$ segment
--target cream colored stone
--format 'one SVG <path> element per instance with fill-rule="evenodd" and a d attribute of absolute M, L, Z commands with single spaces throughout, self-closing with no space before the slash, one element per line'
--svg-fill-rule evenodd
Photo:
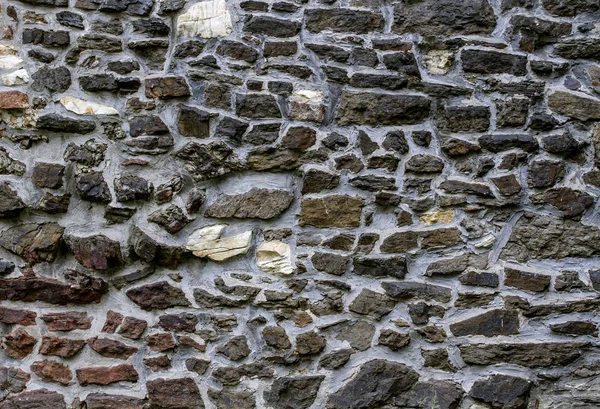
<path fill-rule="evenodd" d="M 23 110 L 0 110 L 0 119 L 7 124 L 12 127 L 18 129 L 27 129 L 34 128 L 36 124 L 37 120 L 36 110 L 30 108 Z"/>
<path fill-rule="evenodd" d="M 198 37 L 210 38 L 230 35 L 232 31 L 232 25 L 231 16 L 228 10 L 226 0 L 206 0 L 195 4 L 189 8 L 186 12 L 178 17 L 177 24 L 177 31 L 180 36 L 191 37 Z"/>
<path fill-rule="evenodd" d="M 5 45 L 0 45 L 0 56 L 4 56 L 13 55 L 13 56 L 17 55 L 17 52 L 15 48 L 11 46 Z"/>
<path fill-rule="evenodd" d="M 436 75 L 444 75 L 448 73 L 452 65 L 453 61 L 454 53 L 450 51 L 446 50 L 432 50 L 424 55 L 424 61 L 427 68 L 430 73 Z"/>
<path fill-rule="evenodd" d="M 9 86 L 13 86 L 28 83 L 30 78 L 28 72 L 24 69 L 20 69 L 18 70 L 2 76 L 1 80 L 4 85 Z"/>
<path fill-rule="evenodd" d="M 87 101 L 78 98 L 67 96 L 60 99 L 60 103 L 68 110 L 77 114 L 82 115 L 118 115 L 118 112 L 115 108 L 93 102 Z"/>
<path fill-rule="evenodd" d="M 0 68 L 5 69 L 17 68 L 21 66 L 23 62 L 23 60 L 19 57 L 15 55 L 4 55 L 0 56 Z"/>
<path fill-rule="evenodd" d="M 438 223 L 451 223 L 454 218 L 455 214 L 455 210 L 446 210 L 442 211 L 435 211 L 424 214 L 420 217 L 420 224 L 432 225 Z"/>
<path fill-rule="evenodd" d="M 188 250 L 192 251 L 195 256 L 202 258 L 207 258 L 216 261 L 223 261 L 233 257 L 247 253 L 251 243 L 252 235 L 252 231 L 248 231 L 240 234 L 222 238 L 220 237 L 227 225 L 214 225 L 195 230 L 189 238 L 186 247 Z"/>
<path fill-rule="evenodd" d="M 481 240 L 474 244 L 474 247 L 479 248 L 491 248 L 495 242 L 496 237 L 492 234 L 487 234 L 489 235 L 484 236 Z"/>
<path fill-rule="evenodd" d="M 263 271 L 274 274 L 283 275 L 290 275 L 294 273 L 294 267 L 292 266 L 291 255 L 291 250 L 289 245 L 280 241 L 267 241 L 269 242 L 264 242 L 256 249 L 256 259 L 258 268 Z"/>

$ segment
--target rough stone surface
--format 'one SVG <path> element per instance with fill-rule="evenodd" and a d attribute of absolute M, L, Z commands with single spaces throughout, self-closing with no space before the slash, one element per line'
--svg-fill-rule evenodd
<path fill-rule="evenodd" d="M 600 407 L 596 342 L 600 284 L 600 230 L 597 204 L 600 191 L 600 2 L 590 0 L 5 0 L 0 8 L 0 274 L 0 409 L 378 408 L 437 409 L 561 408 L 580 409 Z"/>

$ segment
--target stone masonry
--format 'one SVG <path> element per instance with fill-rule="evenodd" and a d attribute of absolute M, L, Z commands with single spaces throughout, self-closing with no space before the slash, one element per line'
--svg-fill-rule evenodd
<path fill-rule="evenodd" d="M 0 409 L 591 409 L 600 407 L 600 212 L 600 0 L 4 0 L 0 10 Z"/>

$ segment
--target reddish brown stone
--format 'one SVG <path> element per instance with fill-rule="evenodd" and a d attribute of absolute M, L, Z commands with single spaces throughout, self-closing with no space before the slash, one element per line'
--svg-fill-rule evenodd
<path fill-rule="evenodd" d="M 178 342 L 179 346 L 185 346 L 193 348 L 201 352 L 205 352 L 206 350 L 206 346 L 199 343 L 189 336 L 185 335 L 180 337 L 179 336 Z"/>
<path fill-rule="evenodd" d="M 197 385 L 192 378 L 168 379 L 160 378 L 146 382 L 150 404 L 150 409 L 182 409 L 203 408 L 204 404 Z"/>
<path fill-rule="evenodd" d="M 2 91 L 0 94 L 0 109 L 24 109 L 29 107 L 28 98 L 27 94 L 25 94 L 19 91 Z"/>
<path fill-rule="evenodd" d="M 162 356 L 145 358 L 143 361 L 144 366 L 149 369 L 153 371 L 158 371 L 167 369 L 171 367 L 171 360 L 165 355 L 160 355 Z"/>
<path fill-rule="evenodd" d="M 134 347 L 129 346 L 119 341 L 105 338 L 101 338 L 93 337 L 95 338 L 88 339 L 87 343 L 90 347 L 92 349 L 101 355 L 109 358 L 126 359 L 138 351 L 138 349 Z"/>
<path fill-rule="evenodd" d="M 120 395 L 112 395 L 100 393 L 92 393 L 87 396 L 85 401 L 87 409 L 146 409 L 145 400 L 133 397 Z"/>
<path fill-rule="evenodd" d="M 170 333 L 157 333 L 155 334 L 149 335 L 146 339 L 148 345 L 151 350 L 158 352 L 163 352 L 175 348 L 175 341 Z"/>
<path fill-rule="evenodd" d="M 35 320 L 37 315 L 35 312 L 24 310 L 13 309 L 5 307 L 0 307 L 0 322 L 6 324 L 16 324 L 26 326 L 36 325 Z"/>
<path fill-rule="evenodd" d="M 65 312 L 63 313 L 52 313 L 46 314 L 40 317 L 46 324 L 49 331 L 70 331 L 78 329 L 87 329 L 91 328 L 92 318 L 88 316 L 86 312 Z"/>
<path fill-rule="evenodd" d="M 58 383 L 66 385 L 73 379 L 73 375 L 70 369 L 66 366 L 56 361 L 46 360 L 38 361 L 32 363 L 30 367 L 31 371 L 39 377 L 45 382 Z"/>
<path fill-rule="evenodd" d="M 86 304 L 99 302 L 104 294 L 108 291 L 108 285 L 105 281 L 88 277 L 88 280 L 81 280 L 76 284 L 70 284 L 54 279 L 31 276 L 9 279 L 0 279 L 0 300 L 28 302 L 42 301 L 52 304 L 64 305 L 69 303 L 76 304 Z"/>
<path fill-rule="evenodd" d="M 119 313 L 112 311 L 108 311 L 107 314 L 105 323 L 101 331 L 107 333 L 115 333 L 115 332 L 119 326 L 123 321 L 123 315 Z"/>
<path fill-rule="evenodd" d="M 85 345 L 85 341 L 81 340 L 62 338 L 51 336 L 45 336 L 42 338 L 42 342 L 39 353 L 43 355 L 56 356 L 64 358 L 70 358 L 76 355 Z"/>
<path fill-rule="evenodd" d="M 94 235 L 96 236 L 84 237 L 66 236 L 65 240 L 74 255 L 75 259 L 84 267 L 102 271 L 118 267 L 123 264 L 123 260 L 119 242 L 110 239 L 103 235 Z"/>
<path fill-rule="evenodd" d="M 189 301 L 186 297 L 184 292 L 179 288 L 174 287 L 165 281 L 162 281 L 145 285 L 128 290 L 126 294 L 129 298 L 143 309 L 145 310 L 164 309 L 177 306 L 183 306 L 185 307 L 190 305 Z"/>
<path fill-rule="evenodd" d="M 0 409 L 67 409 L 63 395 L 56 392 L 52 392 L 45 389 L 40 389 L 21 393 L 21 394 L 9 397 L 0 404 Z"/>
<path fill-rule="evenodd" d="M 133 339 L 139 339 L 147 328 L 147 321 L 143 320 L 133 317 L 126 317 L 118 330 L 118 334 L 126 338 Z"/>
<path fill-rule="evenodd" d="M 8 356 L 18 360 L 23 359 L 32 352 L 37 342 L 37 340 L 22 328 L 18 328 L 18 329 L 4 336 L 1 345 L 1 347 Z"/>
<path fill-rule="evenodd" d="M 83 386 L 91 384 L 100 385 L 107 385 L 118 382 L 137 382 L 139 378 L 138 374 L 132 365 L 124 364 L 110 367 L 92 367 L 77 369 L 76 373 L 79 383 Z"/>

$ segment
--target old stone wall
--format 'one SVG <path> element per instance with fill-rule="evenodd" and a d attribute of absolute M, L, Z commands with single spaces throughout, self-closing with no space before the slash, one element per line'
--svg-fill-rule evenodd
<path fill-rule="evenodd" d="M 5 0 L 1 2 L 0 41 L 0 409 L 318 409 L 503 409 L 579 409 L 600 407 L 600 356 L 598 346 L 600 271 L 600 158 L 600 0 Z"/>

